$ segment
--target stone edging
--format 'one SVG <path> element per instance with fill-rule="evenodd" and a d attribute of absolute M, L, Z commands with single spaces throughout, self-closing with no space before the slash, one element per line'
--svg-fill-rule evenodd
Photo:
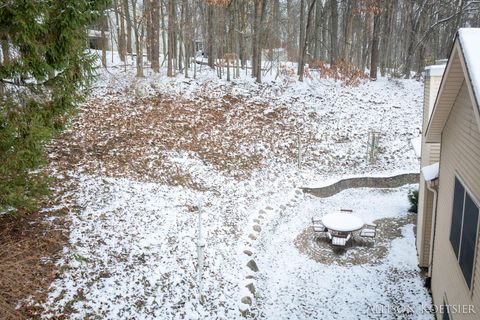
<path fill-rule="evenodd" d="M 293 207 L 303 196 L 303 192 L 297 188 L 282 204 L 278 204 L 275 206 L 267 206 L 257 212 L 251 219 L 251 223 L 247 228 L 251 228 L 250 233 L 247 238 L 243 252 L 244 270 L 245 277 L 241 285 L 240 292 L 239 310 L 242 317 L 252 317 L 251 311 L 252 307 L 255 303 L 256 287 L 256 274 L 260 271 L 256 263 L 256 251 L 257 239 L 261 234 L 263 225 L 264 228 L 270 219 L 271 220 L 273 216 L 280 214 L 289 207 Z"/>
<path fill-rule="evenodd" d="M 396 188 L 408 184 L 419 183 L 419 173 L 409 173 L 387 177 L 358 177 L 343 179 L 327 186 L 316 188 L 306 188 L 308 187 L 301 188 L 304 193 L 308 193 L 318 197 L 324 198 L 332 196 L 346 189 L 355 188 Z"/>

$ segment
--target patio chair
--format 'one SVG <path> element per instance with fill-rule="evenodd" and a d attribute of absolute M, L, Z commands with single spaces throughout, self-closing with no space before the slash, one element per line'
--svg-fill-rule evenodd
<path fill-rule="evenodd" d="M 323 236 L 326 235 L 331 241 L 331 235 L 329 231 L 324 225 L 321 219 L 318 219 L 312 218 L 313 229 L 315 234 L 315 239 L 319 239 L 317 238 L 321 235 Z"/>
<path fill-rule="evenodd" d="M 314 232 L 319 232 L 321 233 L 328 232 L 328 230 L 324 225 L 321 219 L 312 218 L 312 220 L 313 228 Z"/>
<path fill-rule="evenodd" d="M 370 238 L 374 239 L 376 235 L 376 230 L 377 226 L 374 224 L 365 224 L 365 226 L 361 229 L 360 234 L 361 237 Z"/>
<path fill-rule="evenodd" d="M 332 236 L 331 241 L 332 241 L 332 245 L 342 247 L 346 246 L 346 245 L 348 241 L 351 237 L 351 234 L 347 234 L 349 235 L 336 235 Z"/>

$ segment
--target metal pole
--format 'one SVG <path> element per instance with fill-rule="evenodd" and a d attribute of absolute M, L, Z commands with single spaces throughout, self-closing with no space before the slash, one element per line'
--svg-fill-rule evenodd
<path fill-rule="evenodd" d="M 202 210 L 201 206 L 199 206 L 198 213 L 198 231 L 197 248 L 198 270 L 198 288 L 199 302 L 202 303 L 202 278 L 204 263 L 204 250 L 205 244 L 203 239 L 202 230 L 202 221 L 201 214 Z"/>

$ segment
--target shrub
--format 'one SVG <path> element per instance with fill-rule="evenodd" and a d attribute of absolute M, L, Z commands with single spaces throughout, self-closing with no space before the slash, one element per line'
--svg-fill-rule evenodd
<path fill-rule="evenodd" d="M 351 63 L 344 60 L 339 60 L 332 66 L 325 61 L 321 60 L 315 60 L 310 63 L 310 68 L 318 70 L 320 77 L 325 78 L 332 78 L 341 81 L 344 85 L 351 86 L 357 86 L 370 77 L 367 74 L 363 72 Z"/>
<path fill-rule="evenodd" d="M 410 207 L 409 211 L 412 212 L 417 213 L 418 211 L 418 190 L 410 190 L 408 194 L 408 198 L 411 206 Z"/>

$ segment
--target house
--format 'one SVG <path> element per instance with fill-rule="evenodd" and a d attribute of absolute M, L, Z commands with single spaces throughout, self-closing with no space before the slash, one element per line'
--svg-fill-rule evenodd
<path fill-rule="evenodd" d="M 432 218 L 434 198 L 434 193 L 430 190 L 423 174 L 421 174 L 419 184 L 419 196 L 417 220 L 417 231 L 416 244 L 419 260 L 420 267 L 429 268 L 432 246 Z M 424 133 L 432 112 L 445 68 L 446 61 L 437 61 L 437 65 L 427 67 L 425 71 L 424 99 L 422 128 Z M 438 163 L 440 155 L 440 143 L 426 143 L 424 138 L 421 136 L 421 142 L 411 140 L 417 155 L 418 153 L 418 143 L 420 146 L 420 162 L 422 168 Z"/>
<path fill-rule="evenodd" d="M 437 317 L 444 319 L 478 319 L 480 312 L 480 247 L 479 243 L 480 169 L 480 29 L 459 29 L 441 82 L 436 78 L 427 77 L 425 103 L 430 105 L 434 96 L 435 86 L 439 86 L 433 107 L 425 108 L 422 148 L 422 178 L 419 197 L 419 211 L 417 231 L 417 246 L 420 266 L 428 267 L 429 281 Z"/>

